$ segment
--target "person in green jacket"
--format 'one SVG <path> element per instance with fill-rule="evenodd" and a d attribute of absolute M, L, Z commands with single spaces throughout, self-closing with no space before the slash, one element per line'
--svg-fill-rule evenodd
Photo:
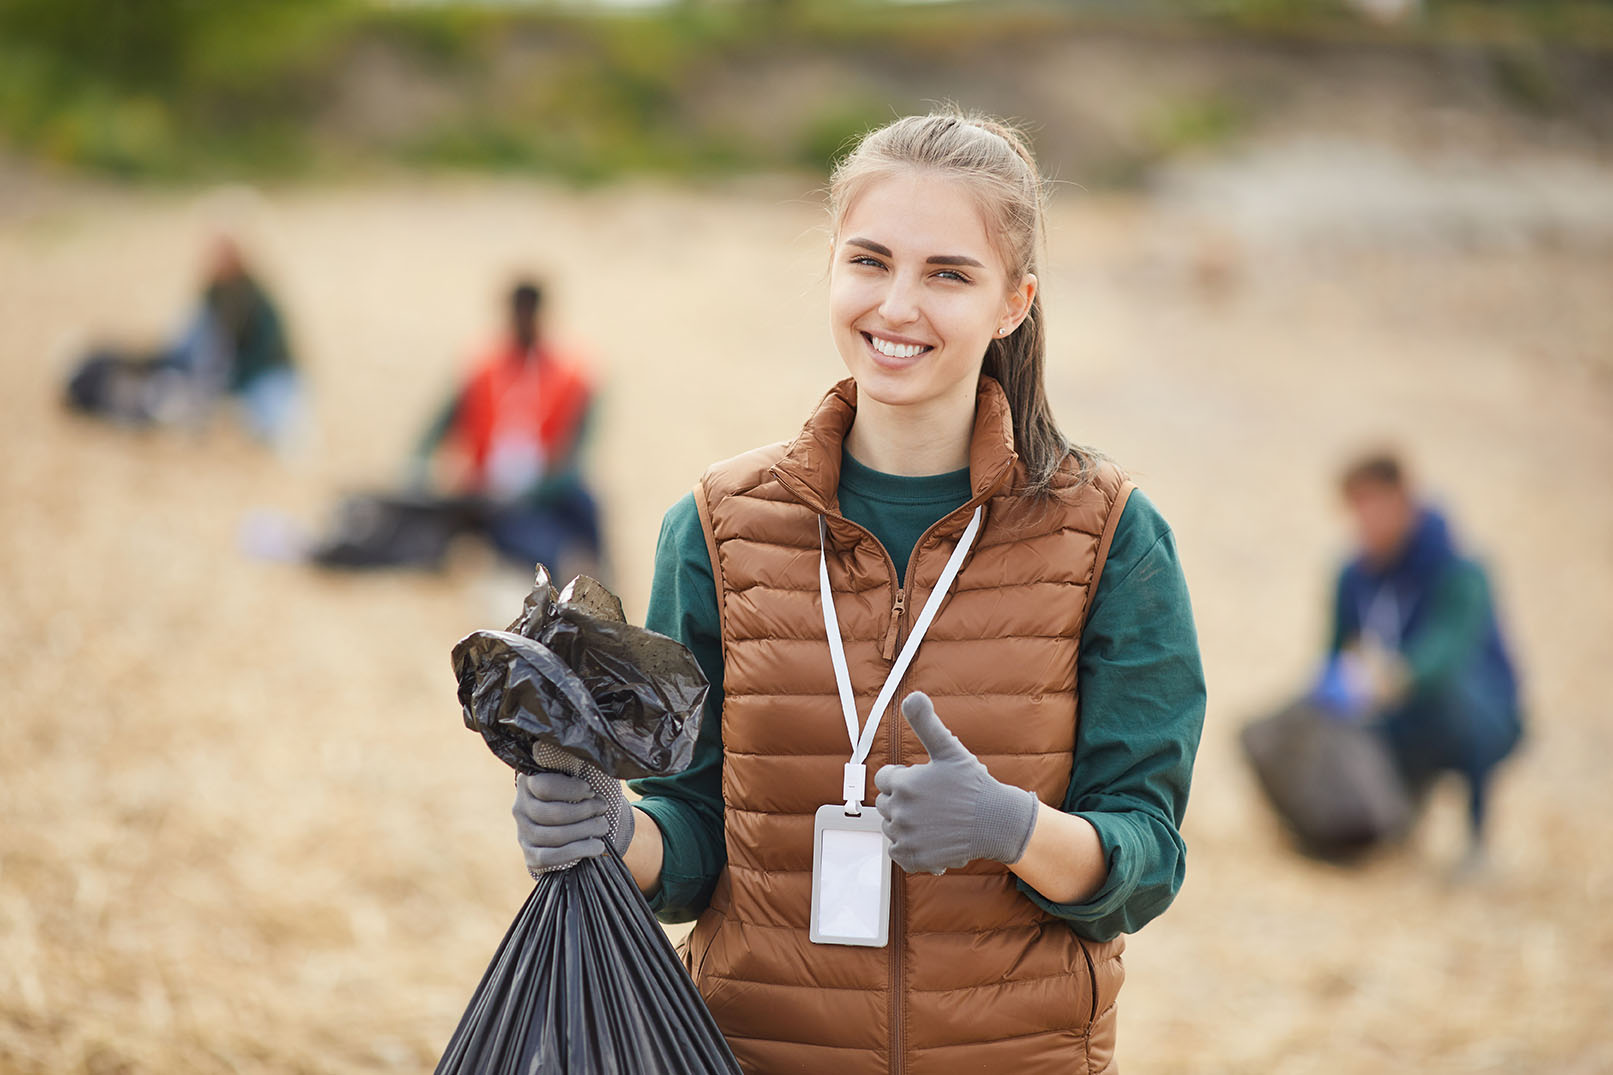
<path fill-rule="evenodd" d="M 1188 592 L 1173 532 L 1151 499 L 1137 491 L 1124 506 L 1079 645 L 1080 709 L 1073 770 L 1060 809 L 1043 808 L 1014 868 L 1026 898 L 1094 941 L 1137 930 L 1170 906 L 1185 877 L 1185 845 L 1180 832 L 1205 711 L 1205 685 Z M 863 392 L 924 398 L 927 404 L 868 405 L 879 415 L 859 415 L 844 445 L 837 500 L 844 517 L 869 529 L 900 566 L 924 531 L 972 497 L 965 442 L 988 338 L 1016 330 L 1037 287 L 1034 275 L 1006 284 L 990 256 L 952 258 L 958 235 L 980 228 L 980 217 L 939 179 L 915 193 L 857 202 L 879 233 L 913 239 L 913 247 L 945 246 L 946 257 L 909 256 L 871 242 L 859 248 L 839 246 L 831 278 L 831 307 L 840 289 L 876 288 L 899 277 L 909 287 L 906 336 L 943 341 L 941 345 L 871 337 L 831 310 L 836 344 Z M 546 772 L 520 779 L 514 813 L 528 868 L 538 872 L 604 852 L 608 833 L 664 922 L 689 921 L 705 908 L 725 864 L 722 726 L 724 669 L 714 573 L 692 494 L 673 504 L 662 523 L 645 626 L 682 641 L 693 651 L 711 684 L 693 763 L 677 775 L 631 782 L 639 802 L 605 801 L 580 780 Z M 937 439 L 921 424 L 934 392 L 950 401 L 949 436 Z M 1017 135 L 987 121 L 926 117 L 924 123 L 981 125 L 1029 159 Z M 1046 412 L 1038 443 L 1073 452 Z M 1006 286 L 1018 315 L 1003 324 L 995 289 Z M 949 834 L 924 832 L 926 818 L 912 818 L 921 838 L 944 843 Z M 1024 879 L 1027 872 L 1053 881 L 1035 887 Z"/>
<path fill-rule="evenodd" d="M 129 354 L 118 348 L 100 347 L 87 356 L 72 373 L 67 388 L 68 404 L 81 411 L 133 425 L 194 424 L 208 419 L 221 399 L 236 402 L 241 420 L 255 437 L 282 448 L 290 447 L 302 419 L 302 387 L 279 306 L 250 268 L 238 242 L 228 235 L 215 236 L 207 253 L 202 291 L 178 338 L 153 354 Z"/>

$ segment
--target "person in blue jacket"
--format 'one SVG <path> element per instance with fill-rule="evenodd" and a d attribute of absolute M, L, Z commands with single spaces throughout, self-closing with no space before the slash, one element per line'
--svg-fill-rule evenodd
<path fill-rule="evenodd" d="M 1443 772 L 1459 773 L 1468 786 L 1471 843 L 1467 866 L 1482 864 L 1489 787 L 1494 769 L 1517 748 L 1523 729 L 1517 673 L 1504 640 L 1485 569 L 1458 549 L 1444 515 L 1415 494 L 1398 457 L 1373 453 L 1347 467 L 1340 482 L 1359 548 L 1338 576 L 1327 676 L 1319 693 L 1323 703 L 1361 715 L 1373 714 L 1414 799 L 1420 799 Z"/>

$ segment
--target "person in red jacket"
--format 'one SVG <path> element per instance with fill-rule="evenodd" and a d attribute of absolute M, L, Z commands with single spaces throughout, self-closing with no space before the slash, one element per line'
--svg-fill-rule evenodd
<path fill-rule="evenodd" d="M 593 384 L 582 364 L 553 345 L 541 332 L 542 292 L 537 284 L 523 279 L 511 290 L 508 332 L 480 356 L 419 441 L 410 466 L 410 493 L 404 496 L 351 498 L 343 507 L 337 535 L 314 553 L 316 562 L 338 567 L 435 566 L 453 537 L 466 531 L 480 533 L 501 556 L 527 570 L 542 562 L 558 573 L 569 568 L 596 569 L 601 547 L 597 505 L 581 474 L 581 456 L 594 396 Z"/>
<path fill-rule="evenodd" d="M 455 455 L 452 484 L 456 492 L 480 495 L 507 502 L 553 502 L 563 486 L 576 485 L 579 448 L 593 390 L 581 366 L 540 336 L 541 291 L 534 283 L 522 281 L 512 291 L 510 333 L 487 350 L 423 436 L 415 452 L 417 481 L 425 485 L 433 457 L 446 447 Z"/>

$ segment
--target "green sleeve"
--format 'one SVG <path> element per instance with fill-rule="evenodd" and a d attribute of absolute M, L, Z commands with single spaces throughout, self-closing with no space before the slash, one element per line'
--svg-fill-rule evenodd
<path fill-rule="evenodd" d="M 1341 570 L 1335 582 L 1333 608 L 1333 617 L 1328 650 L 1329 656 L 1336 656 L 1354 641 L 1359 633 L 1358 612 L 1346 599 L 1346 590 L 1347 572 Z"/>
<path fill-rule="evenodd" d="M 595 406 L 592 394 L 585 401 L 575 429 L 562 453 L 550 461 L 543 475 L 529 495 L 532 501 L 541 505 L 559 497 L 582 480 L 581 471 L 585 442 L 593 431 Z"/>
<path fill-rule="evenodd" d="M 646 627 L 679 640 L 691 650 L 711 684 L 691 765 L 677 775 L 631 780 L 628 787 L 643 798 L 635 805 L 652 818 L 661 831 L 664 846 L 661 887 L 649 903 L 663 922 L 692 920 L 705 908 L 726 860 L 722 774 L 721 714 L 723 697 L 723 671 L 720 628 L 713 570 L 692 492 L 665 513 L 657 548 Z"/>
<path fill-rule="evenodd" d="M 1439 690 L 1477 648 L 1487 623 L 1489 604 L 1488 585 L 1483 570 L 1471 562 L 1460 561 L 1442 573 L 1430 595 L 1417 630 L 1402 644 L 1401 653 L 1410 675 L 1410 691 L 1414 695 Z"/>
<path fill-rule="evenodd" d="M 433 456 L 456 421 L 463 396 L 463 389 L 455 392 L 438 411 L 423 433 L 416 445 L 414 456 L 417 460 L 428 460 Z"/>
<path fill-rule="evenodd" d="M 1106 882 L 1089 900 L 1074 904 L 1054 904 L 1022 881 L 1019 886 L 1034 903 L 1065 920 L 1080 934 L 1100 941 L 1137 930 L 1170 906 L 1185 877 L 1185 845 L 1180 833 L 1205 712 L 1206 690 L 1191 607 L 1172 532 L 1155 507 L 1141 492 L 1133 492 L 1117 526 L 1108 561 L 1091 607 L 1078 654 L 1080 706 L 1072 778 L 1063 807 L 1089 821 L 1097 831 L 1109 867 Z"/>
<path fill-rule="evenodd" d="M 580 466 L 584 450 L 592 436 L 596 422 L 596 405 L 594 395 L 590 392 L 584 400 L 574 428 L 561 453 L 554 459 L 549 461 L 549 469 L 555 473 L 571 473 Z"/>

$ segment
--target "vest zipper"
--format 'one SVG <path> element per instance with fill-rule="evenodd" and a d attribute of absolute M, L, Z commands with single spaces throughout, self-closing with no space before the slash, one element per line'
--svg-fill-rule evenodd
<path fill-rule="evenodd" d="M 893 881 L 889 957 L 891 990 L 889 1075 L 901 1075 L 905 1061 L 903 955 L 905 944 L 905 886 L 903 873 L 898 869 Z M 884 657 L 891 660 L 900 639 L 900 620 L 905 607 L 905 586 L 898 586 L 890 627 L 886 639 Z M 905 721 L 887 720 L 887 731 L 891 764 L 902 764 L 902 727 Z M 958 512 L 961 507 L 925 529 L 911 551 L 905 578 L 913 578 L 919 552 L 935 529 Z M 898 708 L 909 678 L 905 676 L 898 686 L 896 701 Z M 895 583 L 895 563 L 886 550 L 886 559 Z"/>
<path fill-rule="evenodd" d="M 888 945 L 891 988 L 889 1066 L 889 1075 L 901 1075 L 904 1064 L 904 992 L 902 956 L 905 939 L 905 886 L 901 871 L 897 868 L 892 888 L 890 941 Z M 844 520 L 869 536 L 884 556 L 895 591 L 892 615 L 882 651 L 884 660 L 892 659 L 900 640 L 902 615 L 905 610 L 905 586 L 899 585 L 894 560 L 870 530 L 849 520 Z M 900 764 L 902 760 L 901 720 L 886 720 L 886 726 L 891 764 Z M 919 552 L 932 531 L 961 509 L 957 509 L 926 529 L 910 553 L 906 577 L 912 577 Z M 904 677 L 897 693 L 899 701 L 908 677 Z"/>
<path fill-rule="evenodd" d="M 897 588 L 890 622 L 882 650 L 882 657 L 886 660 L 892 660 L 895 654 L 900 621 L 905 608 L 905 588 Z"/>

